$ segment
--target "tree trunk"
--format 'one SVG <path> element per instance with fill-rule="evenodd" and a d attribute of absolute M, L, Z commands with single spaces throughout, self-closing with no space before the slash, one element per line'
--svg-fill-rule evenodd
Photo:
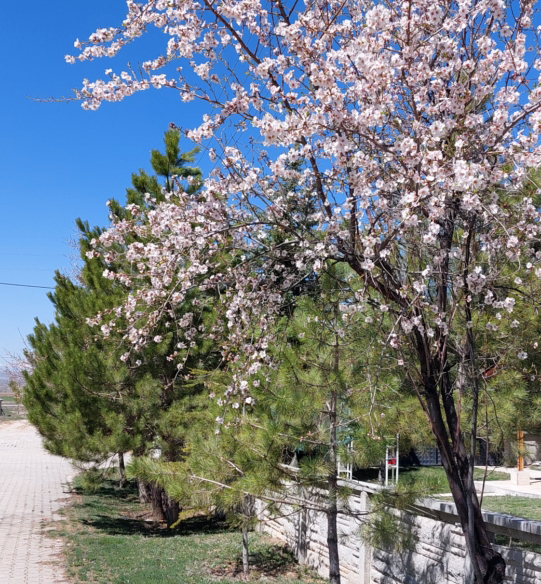
<path fill-rule="evenodd" d="M 178 519 L 180 511 L 180 506 L 177 502 L 170 498 L 163 488 L 152 482 L 150 487 L 152 508 L 153 515 L 156 520 L 166 522 L 167 526 L 171 527 Z"/>
<path fill-rule="evenodd" d="M 336 499 L 329 506 L 327 513 L 327 543 L 329 555 L 329 578 L 330 584 L 340 584 L 341 580 L 340 573 L 339 556 L 338 545 L 337 510 Z M 329 491 L 333 489 L 329 481 Z"/>
<path fill-rule="evenodd" d="M 334 367 L 337 377 L 334 381 L 334 386 L 331 391 L 329 407 L 329 454 L 331 474 L 327 477 L 328 489 L 327 528 L 327 544 L 329 556 L 329 576 L 330 584 L 341 584 L 339 559 L 337 518 L 338 512 L 338 459 L 337 426 L 338 422 L 337 415 L 337 410 L 338 394 L 336 386 L 338 382 L 339 366 L 339 337 L 336 335 L 334 351 Z"/>
<path fill-rule="evenodd" d="M 427 412 L 450 487 L 466 542 L 477 584 L 501 584 L 505 576 L 505 562 L 500 554 L 492 549 L 490 540 L 482 514 L 477 495 L 470 473 L 470 458 L 467 452 L 463 435 L 459 426 L 452 396 L 452 390 L 448 373 L 441 375 L 442 402 L 449 429 L 448 431 L 443 418 L 435 378 L 428 375 L 425 384 L 425 392 Z"/>
<path fill-rule="evenodd" d="M 241 530 L 242 534 L 242 556 L 243 574 L 246 579 L 248 579 L 249 573 L 249 543 L 248 534 L 250 525 L 249 524 L 250 519 L 255 516 L 255 498 L 249 495 L 245 495 L 238 508 L 238 511 L 242 517 L 242 521 L 243 521 Z"/>
<path fill-rule="evenodd" d="M 492 548 L 470 472 L 470 462 L 455 405 L 450 370 L 452 366 L 448 358 L 448 333 L 437 333 L 435 341 L 427 335 L 427 331 L 416 328 L 410 335 L 411 347 L 416 354 L 415 365 L 411 371 L 410 379 L 417 392 L 418 398 L 426 415 L 436 442 L 449 483 L 474 570 L 476 584 L 501 584 L 505 577 L 506 564 L 501 555 Z M 448 310 L 448 295 L 450 291 L 451 274 L 449 261 L 455 233 L 455 212 L 451 211 L 440 223 L 443 232 L 439 234 L 440 248 L 445 253 L 434 278 L 437 291 L 437 306 L 439 314 L 446 315 Z M 424 315 L 422 308 L 418 308 L 400 296 L 398 279 L 393 281 L 393 272 L 388 270 L 388 282 L 372 279 L 369 284 L 389 301 L 423 321 Z M 353 255 L 349 265 L 362 277 L 366 278 L 366 274 Z M 473 224 L 467 239 L 467 246 L 472 245 Z M 464 353 L 471 360 L 470 350 Z M 468 349 L 472 349 L 470 336 Z M 478 373 L 472 370 L 473 376 Z"/>
<path fill-rule="evenodd" d="M 242 530 L 242 555 L 243 573 L 245 578 L 248 578 L 249 574 L 249 562 L 248 527 L 245 525 L 243 525 Z"/>
<path fill-rule="evenodd" d="M 139 501 L 142 503 L 150 503 L 151 501 L 150 490 L 150 486 L 146 483 L 139 479 L 137 480 L 138 486 L 138 491 Z"/>
<path fill-rule="evenodd" d="M 118 456 L 119 480 L 119 488 L 121 488 L 122 489 L 125 485 L 126 480 L 125 467 L 125 463 L 124 456 L 123 452 L 118 452 Z"/>
<path fill-rule="evenodd" d="M 170 527 L 174 525 L 178 521 L 181 508 L 178 502 L 174 500 L 164 491 L 163 494 L 164 502 L 165 518 L 167 526 Z"/>
<path fill-rule="evenodd" d="M 475 488 L 471 489 L 459 478 L 456 464 L 443 464 L 446 473 L 468 549 L 475 575 L 475 583 L 480 584 L 500 584 L 504 581 L 506 564 L 501 555 L 492 549 L 490 540 L 482 514 Z M 463 460 L 461 466 L 468 462 Z"/>
<path fill-rule="evenodd" d="M 150 483 L 150 495 L 152 507 L 152 513 L 155 520 L 160 521 L 165 521 L 165 512 L 163 507 L 162 494 L 163 490 L 154 483 Z"/>
<path fill-rule="evenodd" d="M 473 458 L 476 436 L 476 423 L 478 391 L 474 341 L 472 330 L 467 328 L 466 345 L 461 357 L 459 376 L 457 380 L 459 397 L 466 373 L 465 364 L 469 364 L 473 386 L 473 408 L 471 433 L 472 451 L 468 454 L 460 422 L 460 414 L 456 408 L 448 354 L 448 338 L 446 333 L 436 335 L 436 352 L 432 354 L 433 341 L 418 330 L 413 333 L 424 392 L 417 394 L 430 423 L 439 450 L 466 542 L 477 584 L 500 584 L 504 581 L 506 564 L 501 555 L 492 549 L 473 481 Z M 440 314 L 447 315 L 450 278 L 450 254 L 453 244 L 456 214 L 455 210 L 450 210 L 445 220 L 441 223 L 442 231 L 439 236 L 440 249 L 445 252 L 436 280 L 437 286 L 437 306 Z M 464 258 L 463 291 L 466 301 L 466 312 L 467 322 L 472 320 L 468 286 L 468 274 L 470 259 L 470 249 L 473 244 L 475 221 L 473 219 L 468 233 Z"/>

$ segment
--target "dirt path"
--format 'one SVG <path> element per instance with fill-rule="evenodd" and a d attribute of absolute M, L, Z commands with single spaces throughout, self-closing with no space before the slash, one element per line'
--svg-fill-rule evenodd
<path fill-rule="evenodd" d="M 67 460 L 49 454 L 43 449 L 40 436 L 27 421 L 0 422 L 0 582 L 7 584 L 63 584 L 67 582 L 59 560 L 61 543 L 46 535 L 43 529 L 44 523 L 54 518 L 54 512 L 62 506 L 62 499 L 67 497 L 63 487 L 67 477 L 73 474 L 73 469 Z"/>

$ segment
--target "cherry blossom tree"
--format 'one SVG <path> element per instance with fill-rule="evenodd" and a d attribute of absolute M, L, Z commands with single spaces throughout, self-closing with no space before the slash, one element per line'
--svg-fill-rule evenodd
<path fill-rule="evenodd" d="M 28 361 L 28 360 L 19 354 L 10 352 L 6 352 L 2 358 L 4 364 L 0 369 L 7 380 L 7 387 L 14 395 L 18 403 L 20 403 L 24 386 L 24 376 L 25 372 L 31 372 L 31 366 Z"/>
<path fill-rule="evenodd" d="M 89 110 L 152 87 L 175 89 L 184 101 L 203 100 L 210 109 L 198 125 L 185 131 L 188 137 L 206 146 L 215 167 L 199 194 L 169 194 L 145 224 L 137 220 L 138 206 L 132 206 L 133 220 L 119 221 L 100 237 L 102 245 L 125 244 L 135 233 L 143 243 L 128 244 L 126 256 L 134 268 L 127 274 L 109 274 L 133 290 L 122 312 L 131 324 L 127 333 L 136 349 L 153 339 L 153 326 L 174 316 L 174 309 L 191 289 L 217 290 L 222 300 L 227 337 L 223 342 L 223 356 L 234 363 L 238 352 L 251 357 L 251 366 L 239 370 L 223 401 L 250 400 L 250 378 L 269 358 L 265 349 L 286 292 L 324 268 L 326 261 L 346 262 L 364 281 L 350 310 L 362 311 L 371 303 L 394 319 L 394 329 L 380 338 L 383 352 L 395 358 L 416 391 L 438 445 L 467 544 L 477 582 L 502 582 L 506 563 L 490 545 L 473 482 L 478 397 L 484 383 L 475 343 L 481 329 L 496 331 L 502 319 L 521 332 L 513 314 L 516 304 L 528 301 L 530 288 L 541 275 L 540 258 L 533 245 L 539 238 L 539 212 L 525 191 L 530 169 L 540 166 L 541 94 L 537 72 L 541 69 L 532 1 L 474 0 L 447 1 L 279 0 L 149 0 L 141 5 L 129 0 L 127 17 L 119 28 L 98 29 L 86 42 L 75 42 L 80 54 L 66 57 L 68 63 L 115 55 L 154 25 L 166 35 L 164 53 L 118 74 L 109 69 L 104 80 L 86 81 L 76 95 Z M 461 403 L 466 397 L 472 401 L 471 427 L 461 427 Z M 525 360 L 528 351 L 511 341 L 506 350 Z M 310 209 L 311 228 L 299 219 L 299 205 Z M 171 355 L 182 366 L 185 348 Z M 290 180 L 299 187 L 286 192 L 281 186 Z M 215 326 L 206 332 L 215 338 L 223 332 Z"/>

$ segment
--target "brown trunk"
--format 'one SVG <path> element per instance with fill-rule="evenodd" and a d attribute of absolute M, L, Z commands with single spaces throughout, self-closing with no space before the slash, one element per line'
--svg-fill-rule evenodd
<path fill-rule="evenodd" d="M 436 439 L 466 542 L 467 548 L 477 584 L 500 584 L 504 581 L 506 564 L 501 555 L 493 550 L 482 514 L 473 480 L 474 461 L 477 426 L 478 389 L 473 332 L 469 327 L 466 333 L 466 345 L 457 383 L 460 395 L 467 371 L 462 366 L 467 363 L 471 371 L 473 398 L 471 433 L 472 447 L 469 456 L 461 428 L 459 414 L 456 409 L 448 355 L 448 339 L 446 334 L 437 335 L 437 352 L 432 355 L 430 339 L 419 332 L 415 333 L 417 350 L 424 388 L 424 395 L 419 395 L 420 401 L 425 404 L 432 431 Z M 442 224 L 442 232 L 439 238 L 441 248 L 445 253 L 437 280 L 437 300 L 439 312 L 445 316 L 448 310 L 449 281 L 450 267 L 449 263 L 455 229 L 456 211 L 451 210 Z M 464 259 L 463 290 L 466 300 L 466 317 L 468 322 L 472 320 L 468 286 L 468 275 L 471 247 L 474 241 L 475 221 L 473 221 L 468 232 Z"/>
<path fill-rule="evenodd" d="M 338 510 L 338 459 L 337 426 L 338 422 L 337 415 L 338 394 L 335 386 L 331 391 L 329 409 L 328 415 L 330 424 L 329 447 L 330 468 L 331 472 L 327 479 L 328 487 L 328 495 L 329 499 L 327 511 L 327 544 L 329 556 L 329 576 L 330 584 L 340 584 L 341 580 L 340 573 L 337 520 Z M 338 384 L 339 362 L 339 337 L 336 335 L 334 350 L 334 368 L 337 379 L 333 382 Z"/>
<path fill-rule="evenodd" d="M 159 521 L 165 521 L 168 527 L 174 524 L 178 519 L 180 511 L 180 507 L 178 503 L 169 497 L 163 488 L 152 482 L 150 486 L 151 496 L 152 510 L 154 518 Z"/>
<path fill-rule="evenodd" d="M 245 525 L 243 525 L 242 530 L 242 552 L 243 574 L 247 579 L 249 575 L 249 556 L 248 533 L 248 527 Z"/>
<path fill-rule="evenodd" d="M 138 478 L 137 484 L 138 482 L 138 491 L 139 501 L 142 503 L 150 503 L 151 501 L 150 490 L 150 486 L 146 483 L 139 479 Z"/>
<path fill-rule="evenodd" d="M 451 442 L 443 419 L 436 385 L 433 379 L 428 379 L 425 388 L 426 403 L 433 431 L 456 507 L 475 575 L 475 579 L 478 584 L 502 584 L 505 574 L 505 562 L 499 553 L 492 549 L 490 540 L 481 511 L 476 491 L 472 484 L 470 474 L 470 463 L 463 436 L 458 427 L 455 431 Z M 454 409 L 454 402 L 447 397 L 443 402 L 447 420 L 456 420 L 456 413 Z M 453 430 L 453 421 L 449 428 Z"/>
<path fill-rule="evenodd" d="M 164 499 L 165 519 L 168 527 L 172 526 L 178 521 L 181 508 L 178 502 L 174 500 L 170 497 L 165 492 L 163 493 Z"/>
<path fill-rule="evenodd" d="M 334 501 L 329 501 L 329 507 L 327 511 L 327 542 L 329 557 L 329 578 L 330 584 L 340 584 L 341 580 L 340 573 L 338 543 L 337 512 L 336 497 L 336 485 L 333 485 L 334 481 L 329 481 L 329 496 L 334 492 Z"/>
<path fill-rule="evenodd" d="M 154 519 L 158 521 L 165 521 L 165 511 L 163 505 L 162 497 L 163 489 L 162 489 L 154 483 L 150 483 L 150 495 L 152 507 L 152 511 Z"/>
<path fill-rule="evenodd" d="M 467 451 L 460 423 L 460 413 L 456 410 L 454 393 L 450 375 L 451 364 L 448 358 L 449 340 L 452 336 L 444 329 L 436 331 L 435 339 L 428 336 L 426 329 L 416 328 L 409 336 L 417 358 L 410 377 L 418 392 L 418 398 L 431 426 L 449 483 L 473 567 L 477 584 L 499 584 L 504 581 L 506 564 L 501 555 L 493 550 L 473 483 L 473 457 Z M 438 238 L 441 253 L 438 270 L 434 274 L 434 288 L 438 311 L 445 319 L 449 316 L 448 295 L 456 285 L 456 279 L 450 265 L 451 254 L 456 234 L 456 220 L 459 204 L 458 200 L 449 207 L 446 216 L 437 221 L 441 229 Z M 377 259 L 383 274 L 381 278 L 372 277 L 363 269 L 356 255 L 356 250 L 344 249 L 348 263 L 360 276 L 384 298 L 397 307 L 397 312 L 410 313 L 424 321 L 425 316 L 422 305 L 401 296 L 402 278 L 385 260 Z M 468 275 L 472 247 L 476 245 L 474 216 L 467 231 L 468 235 L 465 244 L 463 282 L 456 291 L 459 296 L 463 294 L 466 303 L 467 321 L 472 322 L 468 286 Z M 478 374 L 475 368 L 475 351 L 472 333 L 468 328 L 466 349 L 461 359 L 469 364 L 474 388 L 474 406 L 477 407 L 478 388 L 474 381 Z M 470 436 L 475 445 L 476 432 L 475 415 Z"/>

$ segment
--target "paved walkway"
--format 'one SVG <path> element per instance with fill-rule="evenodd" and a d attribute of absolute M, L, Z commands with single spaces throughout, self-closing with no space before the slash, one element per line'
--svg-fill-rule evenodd
<path fill-rule="evenodd" d="M 34 428 L 26 421 L 0 422 L 0 583 L 5 584 L 63 584 L 67 583 L 60 561 L 61 542 L 50 537 L 44 532 L 44 522 L 50 521 L 67 496 L 63 488 L 67 476 L 73 474 L 72 466 L 65 459 L 51 455 L 43 449 L 40 436 Z"/>
<path fill-rule="evenodd" d="M 528 469 L 530 477 L 530 484 L 526 485 L 518 485 L 516 479 L 516 468 L 498 467 L 489 467 L 489 472 L 493 470 L 510 473 L 512 480 L 499 481 L 486 481 L 485 486 L 485 494 L 500 496 L 504 495 L 517 496 L 525 496 L 537 498 L 541 498 L 541 471 Z M 482 481 L 474 481 L 479 494 L 482 487 Z M 477 467 L 483 469 L 485 467 Z"/>

